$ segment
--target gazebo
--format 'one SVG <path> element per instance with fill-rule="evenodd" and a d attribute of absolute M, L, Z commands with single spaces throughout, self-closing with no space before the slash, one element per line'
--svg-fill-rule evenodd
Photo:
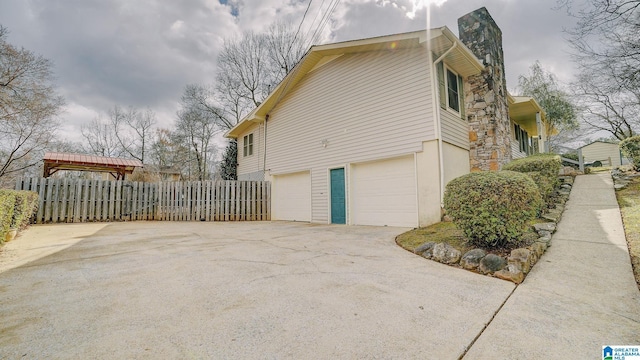
<path fill-rule="evenodd" d="M 126 174 L 130 174 L 138 167 L 142 168 L 143 164 L 140 160 L 97 156 L 78 154 L 66 153 L 46 152 L 43 159 L 44 163 L 43 177 L 48 177 L 60 170 L 86 171 L 97 172 L 108 172 L 117 180 L 124 180 Z"/>

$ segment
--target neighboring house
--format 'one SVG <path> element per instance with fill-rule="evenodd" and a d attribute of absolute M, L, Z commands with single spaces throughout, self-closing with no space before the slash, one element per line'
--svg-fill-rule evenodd
<path fill-rule="evenodd" d="M 601 141 L 595 141 L 586 145 L 585 145 L 580 148 L 585 163 L 592 163 L 599 160 L 603 166 L 614 166 L 612 167 L 629 164 L 629 160 L 622 156 L 618 143 L 613 143 Z"/>
<path fill-rule="evenodd" d="M 171 166 L 162 166 L 154 164 L 144 164 L 142 171 L 143 175 L 147 177 L 156 179 L 156 181 L 180 181 L 182 177 L 181 171 Z"/>
<path fill-rule="evenodd" d="M 471 171 L 496 170 L 512 159 L 544 148 L 545 138 L 537 124 L 544 119 L 539 106 L 529 98 L 510 97 L 506 91 L 501 32 L 484 7 L 459 19 L 460 40 L 447 27 L 312 47 L 300 62 L 265 100 L 225 136 L 238 140 L 238 179 L 272 181 L 272 219 L 360 225 L 426 226 L 440 221 L 442 197 L 447 182 Z M 521 138 L 523 145 L 512 146 Z"/>
<path fill-rule="evenodd" d="M 548 152 L 546 148 L 547 138 L 544 125 L 546 118 L 543 110 L 537 102 L 532 97 L 514 96 L 508 95 L 509 109 L 509 116 L 511 120 L 512 132 L 511 142 L 512 156 L 513 160 L 537 153 Z"/>

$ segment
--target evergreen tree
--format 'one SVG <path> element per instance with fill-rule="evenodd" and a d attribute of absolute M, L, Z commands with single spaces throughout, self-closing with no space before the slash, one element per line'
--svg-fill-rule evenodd
<path fill-rule="evenodd" d="M 237 142 L 234 140 L 230 140 L 227 146 L 223 155 L 223 158 L 219 166 L 219 172 L 222 179 L 227 180 L 237 180 Z"/>

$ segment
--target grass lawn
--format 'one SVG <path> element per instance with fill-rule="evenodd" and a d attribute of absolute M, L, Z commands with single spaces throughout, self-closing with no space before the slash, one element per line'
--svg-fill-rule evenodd
<path fill-rule="evenodd" d="M 640 288 L 640 177 L 635 177 L 629 185 L 624 189 L 617 191 L 616 194 L 620 208 L 624 225 L 625 232 L 630 254 L 635 277 L 637 283 Z"/>
<path fill-rule="evenodd" d="M 402 234 L 397 237 L 396 241 L 400 246 L 409 251 L 413 252 L 416 247 L 426 242 L 431 242 L 440 243 L 444 242 L 449 244 L 464 253 L 465 252 L 472 249 L 462 231 L 457 228 L 452 222 L 442 222 L 423 228 L 418 228 Z"/>
<path fill-rule="evenodd" d="M 530 230 L 523 235 L 523 241 L 508 248 L 496 248 L 476 246 L 469 243 L 464 233 L 460 230 L 451 222 L 441 222 L 427 227 L 414 229 L 399 235 L 396 239 L 396 243 L 403 248 L 411 252 L 417 247 L 426 242 L 446 243 L 461 251 L 463 256 L 467 251 L 477 248 L 481 248 L 488 253 L 492 253 L 504 257 L 508 257 L 512 249 L 519 247 L 525 247 L 532 244 L 538 237 L 534 231 Z M 539 222 L 546 222 L 548 220 L 536 219 L 530 223 L 533 224 Z"/>

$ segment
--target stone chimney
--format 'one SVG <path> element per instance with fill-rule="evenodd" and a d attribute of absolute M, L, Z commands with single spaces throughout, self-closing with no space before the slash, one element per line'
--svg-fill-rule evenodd
<path fill-rule="evenodd" d="M 470 165 L 471 171 L 492 170 L 498 170 L 505 164 L 511 161 L 511 132 L 508 111 L 507 95 L 502 44 L 502 32 L 490 15 L 486 8 L 482 7 L 458 19 L 459 35 L 460 40 L 484 63 L 485 67 L 481 74 L 468 77 L 468 85 L 465 89 L 465 98 L 466 114 L 469 125 L 470 155 Z"/>

